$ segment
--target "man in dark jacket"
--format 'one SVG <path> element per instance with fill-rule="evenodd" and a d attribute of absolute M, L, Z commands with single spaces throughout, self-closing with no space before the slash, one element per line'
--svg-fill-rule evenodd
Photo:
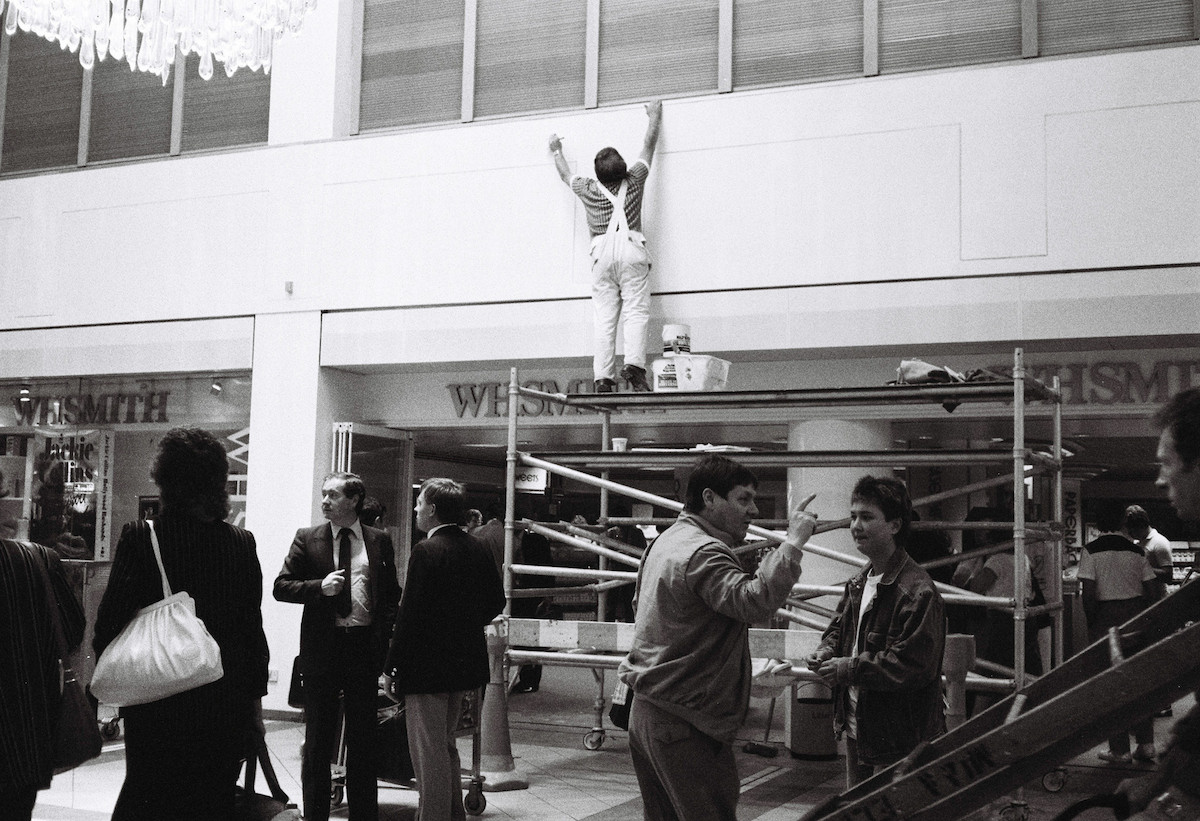
<path fill-rule="evenodd" d="M 351 821 L 376 821 L 378 815 L 375 737 L 378 683 L 400 596 L 391 537 L 384 531 L 362 525 L 359 518 L 365 499 L 365 487 L 358 475 L 333 472 L 322 484 L 322 511 L 329 523 L 298 530 L 273 589 L 276 600 L 303 604 L 300 643 L 300 667 L 303 675 L 306 729 L 302 776 L 305 821 L 327 821 L 330 808 L 331 764 L 338 719 L 338 691 L 342 691 L 346 725 L 348 802 Z"/>
<path fill-rule="evenodd" d="M 851 495 L 850 532 L 859 551 L 870 560 L 866 568 L 848 581 L 838 612 L 807 663 L 834 690 L 836 730 L 846 738 L 848 788 L 871 776 L 877 767 L 890 765 L 945 729 L 941 684 L 941 670 L 945 639 L 944 604 L 930 576 L 904 551 L 912 517 L 910 497 L 904 482 L 893 478 L 864 476 L 856 485 Z"/>
<path fill-rule="evenodd" d="M 427 535 L 412 551 L 396 627 L 385 666 L 386 690 L 394 699 L 404 696 L 409 748 L 420 792 L 419 817 L 423 821 L 465 820 L 461 789 L 461 764 L 454 736 L 467 692 L 484 686 L 489 680 L 489 663 L 484 627 L 505 608 L 505 594 L 489 549 L 461 528 L 466 516 L 466 496 L 463 486 L 449 479 L 435 478 L 424 481 L 415 506 L 417 528 Z"/>

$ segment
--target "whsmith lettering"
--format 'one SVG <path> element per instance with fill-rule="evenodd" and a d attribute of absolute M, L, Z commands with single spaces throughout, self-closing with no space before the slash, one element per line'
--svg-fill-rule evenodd
<path fill-rule="evenodd" d="M 508 417 L 508 383 L 493 382 L 489 383 L 454 383 L 446 385 L 458 418 L 499 417 Z M 570 415 L 593 412 L 536 397 L 521 396 L 519 414 L 523 417 Z M 531 380 L 522 383 L 522 387 L 553 394 L 563 392 L 556 380 Z M 591 386 L 590 380 L 574 379 L 568 383 L 565 393 L 581 393 Z"/>
<path fill-rule="evenodd" d="M 169 421 L 167 409 L 170 390 L 138 394 L 113 393 L 109 394 L 54 397 L 34 396 L 24 403 L 17 396 L 12 399 L 18 426 L 131 424 L 142 423 L 165 423 Z"/>

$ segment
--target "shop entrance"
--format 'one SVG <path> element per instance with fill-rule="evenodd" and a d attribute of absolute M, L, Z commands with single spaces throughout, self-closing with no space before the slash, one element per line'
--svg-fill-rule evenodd
<path fill-rule="evenodd" d="M 361 477 L 366 487 L 368 502 L 363 512 L 370 509 L 373 499 L 381 510 L 377 521 L 364 523 L 386 530 L 391 535 L 396 551 L 396 565 L 402 577 L 407 564 L 413 534 L 411 513 L 413 506 L 412 486 L 414 479 L 413 456 L 413 437 L 412 432 L 352 422 L 334 423 L 332 470 L 352 472 Z"/>

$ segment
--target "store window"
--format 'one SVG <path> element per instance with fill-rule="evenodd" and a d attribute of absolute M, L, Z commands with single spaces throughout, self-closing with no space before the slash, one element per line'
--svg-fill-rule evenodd
<path fill-rule="evenodd" d="M 0 537 L 32 540 L 55 548 L 66 559 L 110 561 L 123 524 L 159 512 L 158 490 L 149 473 L 162 433 L 176 426 L 204 427 L 226 443 L 230 464 L 231 523 L 242 523 L 245 513 L 250 387 L 249 373 L 196 377 L 168 377 L 81 378 L 0 384 Z"/>
<path fill-rule="evenodd" d="M 262 71 L 239 70 L 229 79 L 219 62 L 212 80 L 205 82 L 197 76 L 199 57 L 178 58 L 166 86 L 158 75 L 130 71 L 128 63 L 110 58 L 96 62 L 92 75 L 90 106 L 84 98 L 86 76 L 77 56 L 29 32 L 5 33 L 0 29 L 0 59 L 7 59 L 7 71 L 0 70 L 3 140 L 0 144 L 0 173 L 6 174 L 74 167 L 79 163 L 79 136 L 81 129 L 88 135 L 85 163 L 146 158 L 267 143 L 271 77 Z M 184 63 L 181 121 L 173 120 L 176 73 Z"/>

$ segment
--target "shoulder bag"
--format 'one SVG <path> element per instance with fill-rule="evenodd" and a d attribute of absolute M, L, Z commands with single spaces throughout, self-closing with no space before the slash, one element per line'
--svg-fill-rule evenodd
<path fill-rule="evenodd" d="M 99 731 L 96 712 L 86 695 L 71 666 L 69 648 L 59 615 L 56 593 L 49 577 L 50 570 L 43 549 L 39 547 L 42 571 L 41 575 L 52 617 L 55 648 L 58 657 L 60 698 L 53 732 L 54 752 L 54 774 L 63 773 L 99 756 L 102 750 L 102 738 Z"/>
<path fill-rule="evenodd" d="M 98 658 L 91 684 L 92 693 L 102 702 L 120 707 L 150 703 L 219 680 L 223 675 L 220 648 L 195 613 L 195 602 L 185 590 L 172 594 L 153 524 L 148 521 L 153 551 L 161 577 L 164 598 L 140 610 Z"/>

